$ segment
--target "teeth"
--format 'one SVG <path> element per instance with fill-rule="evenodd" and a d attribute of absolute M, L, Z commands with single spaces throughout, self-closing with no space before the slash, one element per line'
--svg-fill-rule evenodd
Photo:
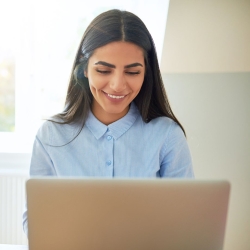
<path fill-rule="evenodd" d="M 107 95 L 110 97 L 116 99 L 120 99 L 126 97 L 124 96 L 117 96 L 109 94 Z"/>

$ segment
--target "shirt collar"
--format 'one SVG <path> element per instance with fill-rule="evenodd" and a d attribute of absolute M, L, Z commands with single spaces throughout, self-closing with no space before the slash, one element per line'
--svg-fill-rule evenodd
<path fill-rule="evenodd" d="M 130 106 L 130 108 L 128 112 L 125 116 L 118 120 L 113 123 L 109 124 L 108 126 L 102 123 L 95 117 L 91 111 L 90 111 L 87 119 L 85 124 L 95 137 L 96 139 L 100 139 L 107 131 L 110 131 L 110 134 L 115 138 L 113 139 L 117 139 L 129 129 L 134 123 L 139 115 L 139 111 L 134 103 L 132 102 Z"/>

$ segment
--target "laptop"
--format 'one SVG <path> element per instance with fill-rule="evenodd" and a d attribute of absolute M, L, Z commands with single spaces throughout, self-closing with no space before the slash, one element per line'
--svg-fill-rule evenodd
<path fill-rule="evenodd" d="M 29 250 L 135 250 L 222 250 L 223 246 L 227 216 L 230 188 L 229 182 L 218 180 L 214 181 L 175 179 L 94 179 L 68 178 L 62 179 L 42 178 L 40 179 L 29 179 L 26 184 L 27 193 Z"/>

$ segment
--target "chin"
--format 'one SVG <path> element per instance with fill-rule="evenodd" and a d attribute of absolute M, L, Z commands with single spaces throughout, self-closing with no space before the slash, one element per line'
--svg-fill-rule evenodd
<path fill-rule="evenodd" d="M 111 114 L 116 115 L 124 113 L 127 113 L 129 104 L 125 106 L 120 106 L 119 108 L 119 105 L 118 105 L 114 107 L 103 107 L 104 111 L 107 113 Z"/>

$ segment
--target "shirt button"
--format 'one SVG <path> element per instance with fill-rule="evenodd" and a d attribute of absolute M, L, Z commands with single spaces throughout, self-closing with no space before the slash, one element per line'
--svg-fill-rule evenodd
<path fill-rule="evenodd" d="M 109 166 L 111 165 L 111 161 L 109 160 L 105 163 Z"/>
<path fill-rule="evenodd" d="M 109 135 L 105 138 L 107 138 L 107 140 L 111 140 L 112 138 L 113 137 Z"/>

